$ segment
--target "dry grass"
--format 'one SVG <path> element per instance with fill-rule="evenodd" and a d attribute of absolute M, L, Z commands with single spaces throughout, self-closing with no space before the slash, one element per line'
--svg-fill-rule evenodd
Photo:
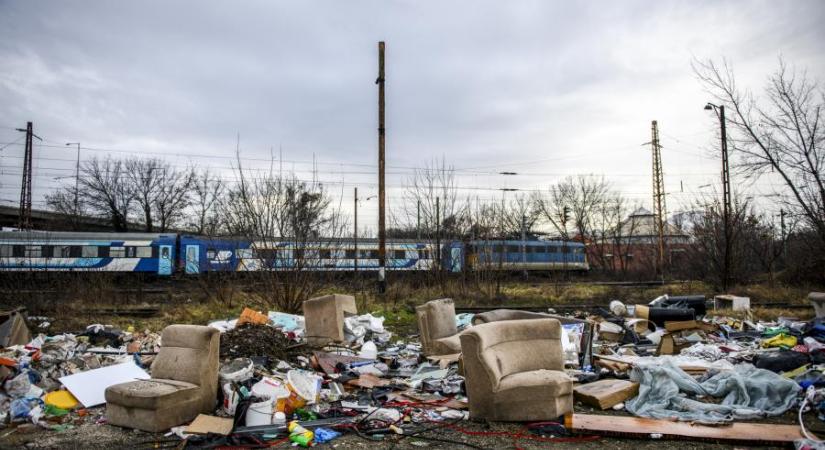
<path fill-rule="evenodd" d="M 368 281 L 345 285 L 327 284 L 317 294 L 348 293 L 355 296 L 359 311 L 385 316 L 388 327 L 409 331 L 414 323 L 414 306 L 435 298 L 452 297 L 459 306 L 549 306 L 565 304 L 606 305 L 612 298 L 631 304 L 645 303 L 664 293 L 674 295 L 695 294 L 714 295 L 713 289 L 701 282 L 671 284 L 651 287 L 603 285 L 582 282 L 560 283 L 544 280 L 529 282 L 508 281 L 502 283 L 500 299 L 490 300 L 459 280 L 449 279 L 442 283 L 427 283 L 423 280 L 393 280 L 384 296 L 376 295 L 374 282 Z M 187 323 L 204 324 L 211 321 L 237 317 L 245 305 L 260 310 L 274 309 L 263 300 L 266 296 L 236 290 L 230 302 L 224 297 L 191 287 L 187 290 L 171 290 L 163 294 L 139 299 L 118 295 L 109 283 L 97 281 L 91 286 L 73 285 L 70 293 L 63 294 L 61 301 L 38 300 L 29 306 L 31 315 L 46 315 L 54 318 L 52 327 L 47 332 L 79 331 L 92 323 L 105 323 L 125 328 L 132 326 L 136 329 L 157 331 L 172 323 Z M 761 284 L 737 287 L 730 291 L 736 294 L 750 296 L 754 304 L 769 302 L 783 302 L 791 304 L 805 304 L 808 286 L 799 287 Z M 130 305 L 135 306 L 144 303 L 160 306 L 160 313 L 154 317 L 105 316 L 93 313 L 94 308 Z M 754 316 L 759 319 L 774 319 L 779 316 L 810 318 L 812 311 L 805 309 L 784 309 L 754 307 Z"/>

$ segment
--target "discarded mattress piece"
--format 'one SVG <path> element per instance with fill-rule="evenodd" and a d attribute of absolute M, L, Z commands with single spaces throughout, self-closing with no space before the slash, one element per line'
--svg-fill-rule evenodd
<path fill-rule="evenodd" d="M 640 383 L 638 396 L 626 402 L 626 409 L 636 416 L 711 424 L 727 423 L 737 419 L 752 419 L 781 415 L 796 404 L 797 395 L 802 389 L 793 381 L 766 370 L 756 368 L 749 364 L 736 364 L 731 371 L 721 371 L 703 381 L 699 382 L 679 368 L 669 356 L 636 360 L 630 375 L 631 380 Z M 683 396 L 679 393 L 723 398 L 720 404 L 707 403 Z"/>

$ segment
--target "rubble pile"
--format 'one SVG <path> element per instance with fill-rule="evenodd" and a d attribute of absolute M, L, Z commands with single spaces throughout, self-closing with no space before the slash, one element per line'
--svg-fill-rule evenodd
<path fill-rule="evenodd" d="M 577 317 L 503 309 L 479 314 L 455 315 L 451 300 L 438 300 L 418 311 L 420 337 L 395 337 L 383 327 L 383 317 L 353 312 L 351 297 L 338 295 L 316 301 L 323 313 L 317 316 L 246 310 L 237 319 L 211 322 L 208 329 L 219 352 L 215 408 L 168 430 L 193 447 L 231 445 L 260 447 L 288 441 L 303 447 L 330 442 L 349 432 L 368 439 L 397 441 L 411 435 L 426 441 L 428 430 L 452 429 L 475 414 L 492 414 L 507 421 L 506 415 L 540 417 L 542 405 L 529 406 L 532 397 L 548 395 L 535 381 L 541 377 L 552 390 L 553 411 L 562 411 L 568 418 L 544 417 L 526 433 L 504 433 L 506 438 L 551 441 L 559 439 L 587 439 L 616 425 L 572 410 L 573 402 L 602 410 L 624 410 L 635 416 L 661 420 L 663 429 L 682 436 L 716 436 L 719 426 L 728 426 L 731 436 L 748 436 L 749 440 L 771 443 L 797 441 L 800 447 L 821 445 L 804 426 L 764 424 L 758 433 L 734 426 L 798 410 L 801 418 L 806 405 L 825 418 L 825 317 L 805 321 L 783 317 L 770 321 L 750 321 L 749 302 L 733 297 L 740 310 L 735 317 L 717 314 L 703 296 L 661 297 L 643 305 L 631 305 L 617 300 L 590 313 L 576 313 Z M 160 334 L 95 324 L 78 334 L 24 336 L 27 342 L 10 343 L 0 353 L 0 421 L 8 427 L 28 422 L 53 431 L 88 423 L 106 424 L 104 390 L 123 382 L 153 385 L 152 361 L 159 362 L 164 348 Z M 484 412 L 467 397 L 480 374 L 500 392 L 509 388 L 526 408 L 501 404 Z M 559 331 L 536 331 L 529 328 L 550 323 Z M 475 353 L 461 357 L 468 344 L 477 345 Z M 677 432 L 677 422 L 688 422 L 693 426 Z M 177 336 L 181 345 L 190 345 L 187 336 Z M 535 353 L 558 350 L 557 357 Z M 518 345 L 520 338 L 535 344 Z M 548 422 L 569 424 L 549 427 Z"/>

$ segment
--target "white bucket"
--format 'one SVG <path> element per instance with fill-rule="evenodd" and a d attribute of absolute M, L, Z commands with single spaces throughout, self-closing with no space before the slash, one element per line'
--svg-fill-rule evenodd
<path fill-rule="evenodd" d="M 273 418 L 274 414 L 273 409 L 274 398 L 269 398 L 269 399 L 256 403 L 252 403 L 249 407 L 246 414 L 245 421 L 246 426 L 269 425 L 273 423 Z"/>
<path fill-rule="evenodd" d="M 224 412 L 229 415 L 234 415 L 237 405 L 239 401 L 239 396 L 237 392 L 233 389 L 232 383 L 225 383 L 223 386 L 223 392 L 224 394 L 222 407 Z"/>

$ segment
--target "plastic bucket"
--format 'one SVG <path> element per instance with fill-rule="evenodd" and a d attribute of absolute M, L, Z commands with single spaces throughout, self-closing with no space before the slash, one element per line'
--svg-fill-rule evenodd
<path fill-rule="evenodd" d="M 269 398 L 252 404 L 248 408 L 245 419 L 246 426 L 270 425 L 273 421 L 274 412 L 273 408 L 274 398 Z"/>
<path fill-rule="evenodd" d="M 240 382 L 250 378 L 253 376 L 254 364 L 252 360 L 247 358 L 236 358 L 219 370 L 219 377 L 221 384 L 228 382 Z"/>
<path fill-rule="evenodd" d="M 273 398 L 275 401 L 275 411 L 284 412 L 291 392 L 284 383 L 279 380 L 265 377 L 261 381 L 252 386 L 251 391 L 252 395 L 263 398 Z"/>

